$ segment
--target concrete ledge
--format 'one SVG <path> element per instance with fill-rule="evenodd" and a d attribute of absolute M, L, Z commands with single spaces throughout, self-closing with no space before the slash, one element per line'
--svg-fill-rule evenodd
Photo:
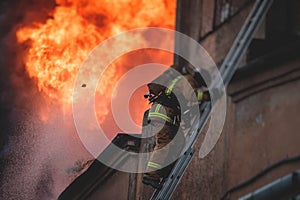
<path fill-rule="evenodd" d="M 300 42 L 298 41 L 282 48 L 275 50 L 268 54 L 264 56 L 258 58 L 250 62 L 246 65 L 242 67 L 237 71 L 229 85 L 227 93 L 232 97 L 233 102 L 237 102 L 242 100 L 250 96 L 270 88 L 287 83 L 293 81 L 300 79 L 300 58 L 299 54 L 300 50 Z"/>

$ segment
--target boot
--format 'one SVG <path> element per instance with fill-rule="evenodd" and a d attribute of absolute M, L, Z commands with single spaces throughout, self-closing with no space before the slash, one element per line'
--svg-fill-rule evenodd
<path fill-rule="evenodd" d="M 162 187 L 162 182 L 161 184 L 160 180 L 156 180 L 147 178 L 148 177 L 143 177 L 142 182 L 147 185 L 149 185 L 156 189 L 161 189 Z"/>

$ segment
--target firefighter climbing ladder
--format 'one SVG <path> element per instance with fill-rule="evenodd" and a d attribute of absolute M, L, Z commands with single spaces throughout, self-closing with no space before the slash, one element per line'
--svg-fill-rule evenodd
<path fill-rule="evenodd" d="M 257 0 L 251 12 L 245 22 L 242 28 L 220 68 L 220 72 L 223 79 L 224 85 L 227 86 L 238 66 L 239 62 L 247 49 L 256 31 L 266 15 L 274 0 Z M 184 148 L 180 157 L 176 163 L 172 171 L 169 176 L 165 181 L 163 187 L 159 190 L 155 190 L 151 198 L 153 200 L 164 200 L 169 199 L 179 183 L 192 158 L 194 153 L 194 149 L 193 147 L 201 131 L 205 125 L 209 117 L 211 112 L 212 106 L 209 102 L 205 102 L 201 107 L 201 116 L 199 120 L 195 120 L 191 127 L 188 133 L 189 137 Z M 216 80 L 212 85 L 217 88 L 220 88 L 219 84 L 221 80 Z"/>

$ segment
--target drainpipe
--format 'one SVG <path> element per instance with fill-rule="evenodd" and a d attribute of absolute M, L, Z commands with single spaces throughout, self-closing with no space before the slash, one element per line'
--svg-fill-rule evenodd
<path fill-rule="evenodd" d="M 300 193 L 300 168 L 299 170 L 281 178 L 263 187 L 258 189 L 255 191 L 240 198 L 238 199 L 241 200 L 260 200 L 273 199 L 277 199 L 286 198 L 287 196 L 288 195 Z"/>

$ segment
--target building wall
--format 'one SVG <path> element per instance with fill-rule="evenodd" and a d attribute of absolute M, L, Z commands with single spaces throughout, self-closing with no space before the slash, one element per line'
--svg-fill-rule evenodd
<path fill-rule="evenodd" d="M 217 144 L 211 153 L 203 159 L 198 158 L 197 153 L 201 144 L 201 137 L 196 147 L 197 151 L 188 169 L 184 175 L 182 180 L 171 199 L 220 199 L 225 192 L 232 187 L 252 177 L 269 166 L 281 160 L 295 156 L 300 154 L 300 149 L 298 144 L 300 140 L 299 127 L 300 129 L 300 120 L 299 116 L 300 106 L 300 55 L 299 57 L 286 59 L 279 64 L 275 62 L 263 71 L 258 69 L 253 71 L 247 75 L 240 78 L 235 77 L 231 83 L 228 90 L 228 104 L 226 122 L 221 136 Z M 250 10 L 253 4 L 249 4 L 238 14 L 220 27 L 214 32 L 208 35 L 201 43 L 210 54 L 217 64 L 221 62 L 224 58 Z M 300 163 L 296 163 L 280 167 L 263 177 L 253 184 L 248 187 L 232 193 L 229 199 L 235 199 L 259 187 L 291 172 L 300 168 Z M 261 29 L 265 28 L 265 22 L 260 29 L 260 36 L 266 32 Z M 245 64 L 245 59 L 241 66 Z"/>
<path fill-rule="evenodd" d="M 173 199 L 219 199 L 230 188 L 244 181 L 249 179 L 269 166 L 281 160 L 295 156 L 300 155 L 300 149 L 298 144 L 300 140 L 299 127 L 300 129 L 300 120 L 299 116 L 300 106 L 300 59 L 296 59 L 267 70 L 261 73 L 252 75 L 246 78 L 234 80 L 229 88 L 229 94 L 239 94 L 242 90 L 241 85 L 251 88 L 259 88 L 268 81 L 267 86 L 241 99 L 238 98 L 234 95 L 228 97 L 228 106 L 226 123 L 220 139 L 211 153 L 203 159 L 200 159 L 196 153 L 191 163 L 173 197 Z M 300 163 L 296 163 L 278 168 L 248 187 L 233 193 L 229 199 L 235 199 L 293 171 L 300 168 Z M 199 153 L 200 140 L 196 145 Z M 243 88 L 243 93 L 251 90 Z M 283 74 L 287 74 L 283 78 Z"/>
<path fill-rule="evenodd" d="M 201 135 L 196 145 L 196 153 L 171 199 L 200 199 L 211 200 L 220 199 L 227 190 L 247 180 L 276 162 L 295 156 L 300 154 L 300 149 L 298 144 L 300 140 L 300 119 L 299 115 L 300 107 L 300 56 L 294 52 L 299 52 L 300 44 L 294 51 L 289 45 L 295 43 L 294 38 L 299 34 L 299 13 L 295 7 L 300 8 L 299 2 L 292 0 L 283 2 L 276 1 L 266 19 L 260 27 L 255 37 L 258 41 L 253 42 L 248 52 L 248 59 L 255 60 L 252 64 L 247 63 L 247 57 L 245 56 L 228 88 L 227 114 L 223 132 L 216 145 L 209 155 L 200 160 L 198 154 L 205 132 Z M 179 30 L 200 42 L 218 65 L 225 57 L 242 26 L 253 5 L 251 2 L 244 6 L 241 10 L 219 27 L 212 27 L 213 23 L 211 10 L 215 1 L 197 0 L 182 1 L 180 25 Z M 248 186 L 228 194 L 228 199 L 236 199 L 266 184 L 292 172 L 300 167 L 300 163 L 298 162 L 278 167 Z M 148 199 L 152 191 L 149 187 L 144 187 L 140 199 Z M 194 16 L 198 16 L 199 10 L 203 13 L 202 20 L 194 20 Z M 279 50 L 276 54 L 265 57 L 259 57 L 275 50 Z M 195 15 L 196 9 L 198 4 L 198 13 Z M 282 17 L 278 22 L 278 16 Z"/>
<path fill-rule="evenodd" d="M 269 166 L 281 160 L 300 155 L 300 149 L 298 143 L 300 140 L 299 127 L 300 129 L 300 120 L 299 116 L 300 106 L 300 75 L 298 79 L 283 83 L 274 87 L 270 87 L 247 98 L 236 103 L 235 108 L 234 130 L 229 135 L 228 146 L 229 156 L 227 161 L 227 174 L 226 187 L 228 188 L 236 185 L 241 182 L 250 178 Z M 271 173 L 262 181 L 267 183 L 288 173 L 292 173 L 292 170 L 300 169 L 300 163 L 288 169 L 277 170 L 277 172 Z M 258 187 L 261 184 L 254 184 L 246 191 L 250 191 Z M 294 63 L 300 67 L 300 60 Z M 287 67 L 292 67 L 287 64 L 284 65 Z M 239 192 L 243 194 L 243 190 Z"/>

